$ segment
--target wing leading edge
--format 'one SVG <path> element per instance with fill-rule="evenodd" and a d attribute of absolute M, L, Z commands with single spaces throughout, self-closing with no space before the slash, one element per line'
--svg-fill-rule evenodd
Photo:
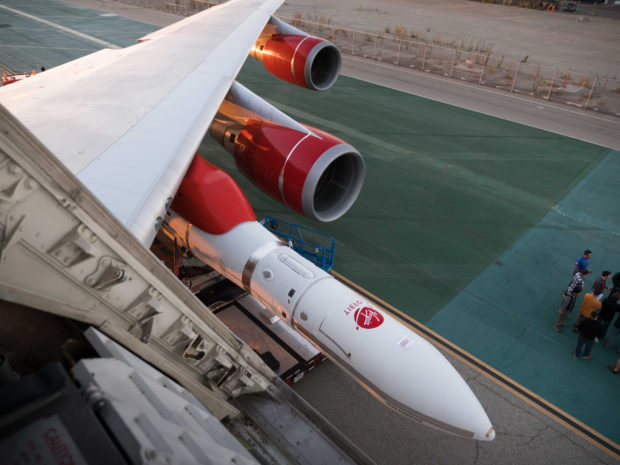
<path fill-rule="evenodd" d="M 120 50 L 105 49 L 15 84 L 0 89 L 0 102 L 37 136 L 147 247 L 156 233 L 159 218 L 163 217 L 168 201 L 175 192 L 211 122 L 245 60 L 250 49 L 273 13 L 284 0 L 232 0 L 183 20 L 146 37 L 142 43 Z"/>

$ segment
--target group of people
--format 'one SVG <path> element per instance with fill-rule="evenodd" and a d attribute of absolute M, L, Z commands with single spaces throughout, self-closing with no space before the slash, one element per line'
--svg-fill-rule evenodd
<path fill-rule="evenodd" d="M 575 359 L 583 358 L 588 359 L 592 358 L 591 351 L 595 340 L 603 340 L 606 348 L 614 347 L 620 353 L 620 343 L 613 342 L 620 331 L 620 317 L 616 318 L 612 325 L 615 316 L 620 313 L 620 271 L 614 275 L 609 271 L 605 270 L 595 280 L 589 292 L 584 295 L 574 327 L 572 331 L 578 333 L 578 339 L 574 354 Z M 585 250 L 582 256 L 577 259 L 573 270 L 573 277 L 564 293 L 557 319 L 552 328 L 559 332 L 564 326 L 571 315 L 578 297 L 585 288 L 586 277 L 592 274 L 588 267 L 592 256 L 592 250 Z M 616 375 L 620 370 L 620 357 L 616 364 L 607 366 Z M 609 294 L 605 298 L 605 291 L 610 290 Z M 611 280 L 611 287 L 607 281 Z"/>

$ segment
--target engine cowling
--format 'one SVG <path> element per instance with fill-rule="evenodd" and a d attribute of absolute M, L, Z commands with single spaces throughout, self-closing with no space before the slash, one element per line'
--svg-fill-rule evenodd
<path fill-rule="evenodd" d="M 294 129 L 263 121 L 249 121 L 242 127 L 229 126 L 215 123 L 211 127 L 211 135 L 234 156 L 238 169 L 256 186 L 276 200 L 309 218 L 324 222 L 336 220 L 349 210 L 360 193 L 365 174 L 365 165 L 362 157 L 355 148 L 334 136 L 318 129 L 303 125 L 309 132 L 302 132 Z"/>
<path fill-rule="evenodd" d="M 257 220 L 254 212 L 247 199 L 235 181 L 225 172 L 203 159 L 200 155 L 196 154 L 177 192 L 171 205 L 171 209 L 202 230 L 212 234 L 223 234 L 243 222 Z"/>
<path fill-rule="evenodd" d="M 299 34 L 273 34 L 261 40 L 257 41 L 250 55 L 262 62 L 267 70 L 276 77 L 293 84 L 315 90 L 326 90 L 331 87 L 339 76 L 341 65 L 341 58 L 340 53 L 336 47 L 328 41 L 311 36 Z"/>

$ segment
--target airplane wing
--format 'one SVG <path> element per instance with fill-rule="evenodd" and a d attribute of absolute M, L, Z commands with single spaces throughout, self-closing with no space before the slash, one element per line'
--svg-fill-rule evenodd
<path fill-rule="evenodd" d="M 105 49 L 0 89 L 0 102 L 36 135 L 106 206 L 147 248 L 152 241 L 170 200 L 176 191 L 200 143 L 254 43 L 268 21 L 283 0 L 231 0 L 226 3 L 212 8 L 148 35 L 135 45 L 124 49 Z"/>

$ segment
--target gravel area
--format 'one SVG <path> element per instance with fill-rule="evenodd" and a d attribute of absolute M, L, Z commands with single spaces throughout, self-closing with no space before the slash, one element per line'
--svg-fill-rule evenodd
<path fill-rule="evenodd" d="M 463 0 L 384 0 L 380 2 L 368 0 L 287 0 L 278 11 L 279 15 L 290 17 L 298 15 L 303 19 L 343 26 L 362 31 L 377 32 L 394 31 L 396 27 L 401 27 L 421 38 L 447 44 L 454 43 L 475 44 L 479 42 L 493 43 L 493 55 L 520 58 L 526 57 L 529 63 L 539 63 L 569 71 L 590 71 L 601 74 L 606 74 L 613 79 L 620 78 L 620 20 L 606 17 L 577 15 L 573 13 L 550 12 Z"/>

